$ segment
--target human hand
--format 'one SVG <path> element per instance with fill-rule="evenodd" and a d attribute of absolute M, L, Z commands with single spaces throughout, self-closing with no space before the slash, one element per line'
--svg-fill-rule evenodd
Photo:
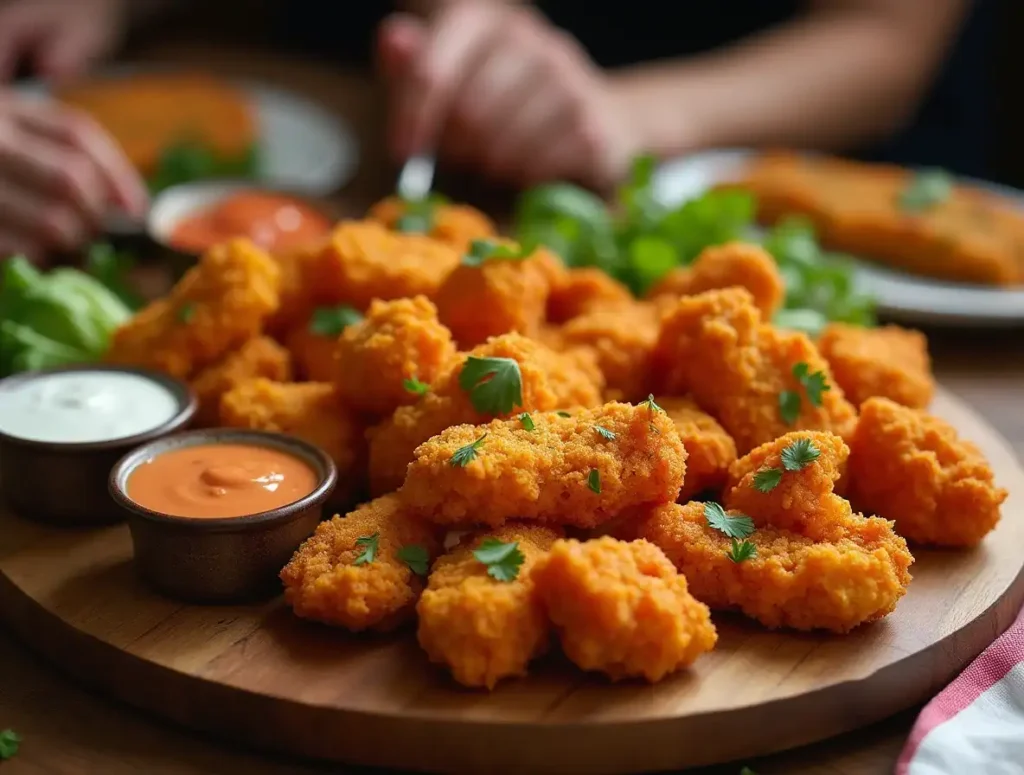
<path fill-rule="evenodd" d="M 570 179 L 599 189 L 612 185 L 624 175 L 638 150 L 636 136 L 606 79 L 574 39 L 553 27 L 532 8 L 482 0 L 463 0 L 444 7 L 428 23 L 405 15 L 393 15 L 382 27 L 379 44 L 381 61 L 392 97 L 391 147 L 399 159 L 436 146 L 443 157 L 507 182 L 523 185 L 554 179 Z"/>
<path fill-rule="evenodd" d="M 9 0 L 0 3 L 0 82 L 9 79 L 21 60 L 28 58 L 43 77 L 64 77 L 78 74 L 94 60 L 110 52 L 123 34 L 127 12 L 127 0 Z"/>
<path fill-rule="evenodd" d="M 71 250 L 81 247 L 94 235 L 112 206 L 134 215 L 141 215 L 146 207 L 147 193 L 142 180 L 121 151 L 100 127 L 87 116 L 55 103 L 33 100 L 9 94 L 0 96 L 0 259 L 18 253 L 37 259 L 50 250 Z"/>

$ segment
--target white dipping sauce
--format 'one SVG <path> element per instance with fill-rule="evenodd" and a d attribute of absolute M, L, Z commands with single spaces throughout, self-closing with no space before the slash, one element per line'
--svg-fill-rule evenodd
<path fill-rule="evenodd" d="M 177 398 L 168 388 L 158 382 L 137 374 L 114 371 L 69 371 L 49 374 L 14 383 L 10 387 L 0 386 L 0 432 L 22 439 L 42 442 L 81 443 L 114 440 L 150 431 L 171 420 L 181 410 Z"/>

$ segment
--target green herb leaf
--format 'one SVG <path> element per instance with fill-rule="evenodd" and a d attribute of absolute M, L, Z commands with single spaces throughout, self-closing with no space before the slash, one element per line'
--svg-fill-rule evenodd
<path fill-rule="evenodd" d="M 308 329 L 311 333 L 321 336 L 334 338 L 340 335 L 345 328 L 361 321 L 363 317 L 359 311 L 349 305 L 341 305 L 334 307 L 319 307 L 314 310 L 309 322 Z"/>
<path fill-rule="evenodd" d="M 733 516 L 728 514 L 721 505 L 715 502 L 705 502 L 704 507 L 704 516 L 710 527 L 721 532 L 729 538 L 746 538 L 754 532 L 754 525 L 752 519 L 746 515 Z"/>
<path fill-rule="evenodd" d="M 597 494 L 601 494 L 602 488 L 601 489 L 600 473 L 598 469 L 593 469 L 589 472 L 587 480 L 588 488 L 593 492 Z"/>
<path fill-rule="evenodd" d="M 655 401 L 653 394 L 649 394 L 648 399 L 647 399 L 640 403 L 640 406 L 646 406 L 652 415 L 659 413 L 663 413 L 664 409 L 659 406 Z"/>
<path fill-rule="evenodd" d="M 795 391 L 783 390 L 779 395 L 779 402 L 780 416 L 786 424 L 791 425 L 795 423 L 799 417 L 801 405 L 801 399 L 799 393 Z"/>
<path fill-rule="evenodd" d="M 428 384 L 421 381 L 415 377 L 404 379 L 403 382 L 403 388 L 408 392 L 415 395 L 422 395 L 428 392 L 430 388 Z"/>
<path fill-rule="evenodd" d="M 758 471 L 755 475 L 753 481 L 753 485 L 756 490 L 762 493 L 767 493 L 773 490 L 781 481 L 783 474 L 783 470 L 778 468 L 769 468 Z"/>
<path fill-rule="evenodd" d="M 556 415 L 563 418 L 571 418 L 572 415 L 568 412 L 567 411 L 559 410 L 560 411 L 556 411 Z"/>
<path fill-rule="evenodd" d="M 801 383 L 806 391 L 809 402 L 816 407 L 820 407 L 823 402 L 823 394 L 831 389 L 823 372 L 820 371 L 811 373 L 802 378 Z"/>
<path fill-rule="evenodd" d="M 395 224 L 395 231 L 407 233 L 419 233 L 426 234 L 432 231 L 436 223 L 436 209 L 447 202 L 446 198 L 437 194 L 431 194 L 424 198 L 416 199 L 402 198 L 404 211 Z"/>
<path fill-rule="evenodd" d="M 514 247 L 488 239 L 477 239 L 472 241 L 469 251 L 462 259 L 462 264 L 468 266 L 479 266 L 485 262 L 493 259 L 520 260 L 525 258 L 533 251 L 528 251 L 523 247 Z"/>
<path fill-rule="evenodd" d="M 781 451 L 782 464 L 786 471 L 799 471 L 819 458 L 820 451 L 811 439 L 803 438 L 794 441 Z"/>
<path fill-rule="evenodd" d="M 597 433 L 603 438 L 607 440 L 614 440 L 618 437 L 616 433 L 600 425 L 595 425 L 594 428 Z"/>
<path fill-rule="evenodd" d="M 186 302 L 177 309 L 177 318 L 180 323 L 188 324 L 193 319 L 196 311 L 196 305 L 191 302 Z"/>
<path fill-rule="evenodd" d="M 953 177 L 943 169 L 925 169 L 914 174 L 909 183 L 899 195 L 899 208 L 908 212 L 921 212 L 945 201 L 949 198 L 953 190 Z"/>
<path fill-rule="evenodd" d="M 17 754 L 22 739 L 13 729 L 0 730 L 0 760 L 6 760 L 13 757 Z"/>
<path fill-rule="evenodd" d="M 518 542 L 505 543 L 493 538 L 485 538 L 473 552 L 474 557 L 480 562 L 486 566 L 488 575 L 501 582 L 511 582 L 517 578 L 521 566 L 525 560 L 525 555 L 518 549 Z"/>
<path fill-rule="evenodd" d="M 465 467 L 471 462 L 477 458 L 479 449 L 488 435 L 485 433 L 473 442 L 458 449 L 451 457 L 449 462 L 452 467 Z"/>
<path fill-rule="evenodd" d="M 134 259 L 127 253 L 115 251 L 109 243 L 101 242 L 92 244 L 88 249 L 84 266 L 86 273 L 100 282 L 118 297 L 125 306 L 134 311 L 140 309 L 144 303 L 142 297 L 131 288 L 127 277 L 134 264 Z"/>
<path fill-rule="evenodd" d="M 517 417 L 525 430 L 530 431 L 535 430 L 535 424 L 532 418 L 529 413 L 523 412 Z"/>
<path fill-rule="evenodd" d="M 355 542 L 357 547 L 362 547 L 363 551 L 358 555 L 354 562 L 354 565 L 360 565 L 369 564 L 374 561 L 379 550 L 379 533 L 375 533 L 369 536 L 357 538 Z"/>
<path fill-rule="evenodd" d="M 459 375 L 459 386 L 469 394 L 470 400 L 477 412 L 490 415 L 501 415 L 510 413 L 517 406 L 522 406 L 522 376 L 518 362 L 509 358 L 493 358 L 469 356 L 463 366 Z"/>
<path fill-rule="evenodd" d="M 430 558 L 428 550 L 424 546 L 416 544 L 410 544 L 401 547 L 397 553 L 398 559 L 405 563 L 415 575 L 426 577 L 429 573 Z"/>
<path fill-rule="evenodd" d="M 738 564 L 757 556 L 756 546 L 752 542 L 748 541 L 739 542 L 736 538 L 732 538 L 731 551 L 726 552 L 726 556 L 734 563 Z"/>
<path fill-rule="evenodd" d="M 175 185 L 213 178 L 230 179 L 254 179 L 259 176 L 261 161 L 258 146 L 252 145 L 237 157 L 219 156 L 214 150 L 194 138 L 183 138 L 163 149 L 155 171 L 149 181 L 149 188 L 154 193 Z"/>

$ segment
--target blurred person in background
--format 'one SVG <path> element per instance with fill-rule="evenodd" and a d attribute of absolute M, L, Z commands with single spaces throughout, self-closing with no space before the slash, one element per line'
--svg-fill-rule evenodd
<path fill-rule="evenodd" d="M 988 0 L 717 0 L 713 3 L 602 2 L 598 0 L 408 0 L 397 3 L 338 3 L 321 0 L 278 0 L 274 30 L 302 54 L 344 58 L 375 53 L 388 89 L 390 147 L 399 161 L 414 153 L 437 149 L 443 160 L 516 186 L 563 178 L 604 190 L 623 177 L 633 156 L 645 151 L 666 158 L 713 147 L 784 146 L 845 152 L 862 158 L 940 165 L 961 173 L 984 175 Z M 44 76 L 76 75 L 112 50 L 131 20 L 186 0 L 10 0 L 0 6 L 0 74 L 10 74 L 17 61 L 33 62 Z M 81 143 L 60 143 L 63 159 L 82 169 L 81 183 L 53 185 L 43 148 L 11 142 L 17 100 L 0 107 L 0 204 L 29 189 L 64 220 L 86 217 L 85 198 L 135 205 L 138 186 L 101 146 L 94 127 L 59 108 L 47 108 L 50 123 L 76 122 Z M 0 240 L 29 239 L 28 207 L 0 219 Z"/>

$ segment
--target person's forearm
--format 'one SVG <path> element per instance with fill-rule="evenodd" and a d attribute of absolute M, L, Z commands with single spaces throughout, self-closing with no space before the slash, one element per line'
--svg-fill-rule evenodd
<path fill-rule="evenodd" d="M 615 71 L 610 76 L 621 107 L 631 115 L 645 147 L 666 156 L 707 147 L 784 145 L 838 150 L 891 133 L 911 117 L 943 57 L 964 13 L 965 0 L 929 0 L 925 10 L 920 0 L 910 0 L 917 7 L 902 13 L 867 2 L 836 3 L 789 25 L 759 35 L 733 47 L 682 62 L 647 65 Z M 914 13 L 929 12 L 926 32 L 914 29 Z M 896 4 L 907 0 L 877 0 Z"/>

